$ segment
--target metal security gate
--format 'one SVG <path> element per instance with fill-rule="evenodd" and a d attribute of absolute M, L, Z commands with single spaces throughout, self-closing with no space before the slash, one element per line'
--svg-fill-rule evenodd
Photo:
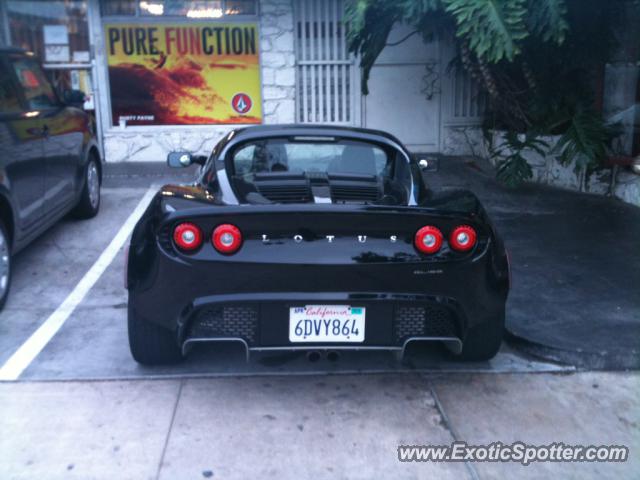
<path fill-rule="evenodd" d="M 452 93 L 448 98 L 450 102 L 449 108 L 450 120 L 454 122 L 470 124 L 480 124 L 483 118 L 486 107 L 487 100 L 486 96 L 480 89 L 477 83 L 471 78 L 469 74 L 460 68 L 456 68 L 452 72 L 453 81 L 451 87 Z"/>
<path fill-rule="evenodd" d="M 296 58 L 297 80 L 296 84 L 297 112 L 297 120 L 302 123 L 322 123 L 352 125 L 358 121 L 354 80 L 355 72 L 354 61 L 347 51 L 346 44 L 346 26 L 343 21 L 344 13 L 344 0 L 295 0 Z"/>

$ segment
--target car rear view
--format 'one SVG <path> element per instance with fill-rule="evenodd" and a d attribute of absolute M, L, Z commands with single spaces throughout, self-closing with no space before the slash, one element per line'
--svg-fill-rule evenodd
<path fill-rule="evenodd" d="M 290 126 L 253 128 L 234 132 L 217 146 L 194 184 L 163 186 L 139 223 L 132 238 L 128 266 L 130 344 L 135 360 L 151 364 L 178 360 L 194 342 L 239 342 L 249 351 L 369 349 L 402 350 L 411 342 L 442 342 L 464 359 L 485 359 L 495 355 L 501 340 L 508 283 L 508 269 L 504 248 L 476 197 L 466 191 L 437 195 L 425 188 L 417 166 L 395 138 L 373 131 Z"/>

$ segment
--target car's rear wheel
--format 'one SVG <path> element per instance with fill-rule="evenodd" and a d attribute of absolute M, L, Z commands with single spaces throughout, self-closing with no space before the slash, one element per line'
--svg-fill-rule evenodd
<path fill-rule="evenodd" d="M 0 310 L 4 307 L 9 293 L 11 282 L 11 256 L 10 239 L 4 222 L 0 219 Z"/>
<path fill-rule="evenodd" d="M 461 352 L 455 355 L 456 359 L 467 361 L 484 361 L 489 360 L 495 356 L 498 352 L 502 343 L 505 320 L 504 314 L 502 314 L 492 321 L 480 324 L 475 326 L 468 331 Z"/>
<path fill-rule="evenodd" d="M 175 337 L 171 332 L 157 325 L 140 318 L 129 303 L 128 310 L 128 332 L 130 349 L 133 357 L 139 363 L 146 365 L 153 365 L 175 363 L 182 359 L 182 354 Z"/>
<path fill-rule="evenodd" d="M 74 210 L 73 213 L 77 218 L 88 219 L 97 215 L 100 205 L 100 190 L 101 186 L 99 160 L 96 155 L 91 155 L 85 168 L 84 179 L 84 186 L 79 201 Z"/>

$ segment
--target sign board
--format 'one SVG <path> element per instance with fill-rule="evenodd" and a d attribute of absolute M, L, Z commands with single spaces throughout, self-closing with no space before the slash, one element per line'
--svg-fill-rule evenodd
<path fill-rule="evenodd" d="M 43 30 L 44 44 L 47 45 L 56 44 L 56 45 L 69 43 L 68 31 L 67 26 L 63 25 L 44 25 Z"/>
<path fill-rule="evenodd" d="M 69 45 L 45 45 L 45 62 L 62 62 L 64 63 L 69 62 L 70 58 Z"/>
<path fill-rule="evenodd" d="M 104 26 L 109 76 L 113 124 L 118 125 L 122 121 L 129 125 L 246 124 L 262 123 L 262 111 L 258 32 L 256 22 L 182 22 L 155 23 L 143 24 L 108 24 Z"/>
<path fill-rule="evenodd" d="M 90 61 L 90 55 L 89 51 L 74 51 L 73 54 L 73 62 L 76 63 L 89 63 Z"/>

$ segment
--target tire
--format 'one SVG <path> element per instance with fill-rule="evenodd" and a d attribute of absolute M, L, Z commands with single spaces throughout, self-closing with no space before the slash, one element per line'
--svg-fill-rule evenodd
<path fill-rule="evenodd" d="M 94 155 L 91 155 L 84 170 L 84 186 L 78 203 L 72 213 L 76 218 L 87 219 L 95 217 L 99 211 L 100 205 L 100 185 L 101 187 L 99 159 Z"/>
<path fill-rule="evenodd" d="M 182 354 L 175 337 L 171 332 L 141 318 L 137 315 L 129 303 L 128 310 L 128 333 L 130 350 L 133 357 L 138 363 L 145 365 L 156 365 L 176 363 L 183 359 Z"/>
<path fill-rule="evenodd" d="M 2 310 L 8 297 L 11 284 L 12 271 L 10 238 L 4 222 L 0 218 L 0 310 Z"/>
<path fill-rule="evenodd" d="M 498 352 L 502 343 L 505 320 L 504 314 L 502 314 L 496 320 L 478 325 L 468 330 L 461 353 L 455 355 L 456 359 L 464 361 L 486 361 L 492 359 Z"/>

